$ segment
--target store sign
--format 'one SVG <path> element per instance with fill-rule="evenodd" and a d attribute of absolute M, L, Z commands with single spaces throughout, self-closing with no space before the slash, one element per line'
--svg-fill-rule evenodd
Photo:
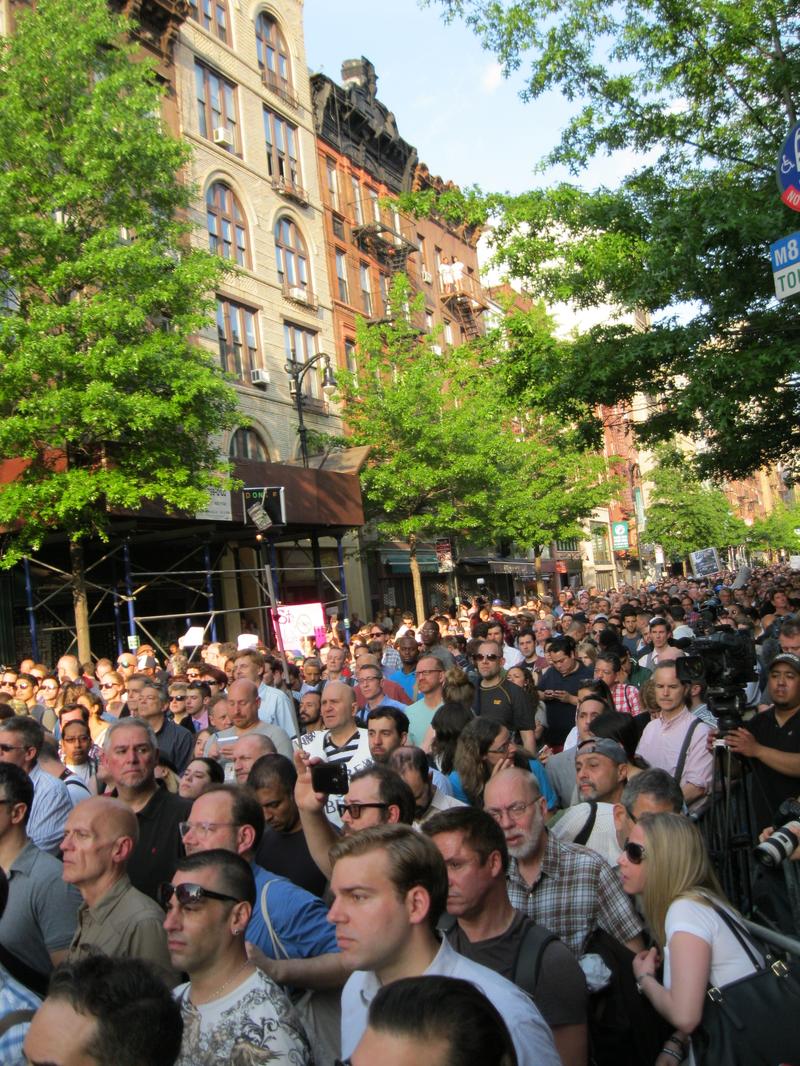
<path fill-rule="evenodd" d="M 453 572 L 454 566 L 452 551 L 452 545 L 449 538 L 443 538 L 435 541 L 435 551 L 437 557 L 439 572 Z"/>

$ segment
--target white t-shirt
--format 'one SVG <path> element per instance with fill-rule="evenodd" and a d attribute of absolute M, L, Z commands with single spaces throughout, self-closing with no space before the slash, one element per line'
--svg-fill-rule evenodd
<path fill-rule="evenodd" d="M 310 1046 L 299 1018 L 283 990 L 261 971 L 257 969 L 252 976 L 226 995 L 200 1006 L 194 1006 L 189 999 L 190 983 L 178 985 L 172 992 L 180 1006 L 184 1024 L 181 1052 L 175 1066 L 215 1066 L 219 1064 L 244 1061 L 283 1062 L 306 1066 L 313 1062 Z"/>
<path fill-rule="evenodd" d="M 721 987 L 754 972 L 754 967 L 744 950 L 723 920 L 711 907 L 692 899 L 678 899 L 669 907 L 665 922 L 665 931 L 667 944 L 664 954 L 664 986 L 670 988 L 670 940 L 677 932 L 686 932 L 696 936 L 711 945 L 712 951 L 710 981 L 713 986 Z"/>
<path fill-rule="evenodd" d="M 357 726 L 350 739 L 340 748 L 336 748 L 331 740 L 329 731 L 320 731 L 303 735 L 299 738 L 301 751 L 311 757 L 317 757 L 326 762 L 336 763 L 343 762 L 347 765 L 348 772 L 351 776 L 358 770 L 373 762 L 369 747 L 368 731 Z M 342 799 L 342 795 L 330 795 L 326 803 L 325 813 L 329 821 L 336 826 L 342 826 L 337 804 Z"/>
<path fill-rule="evenodd" d="M 621 849 L 617 840 L 613 814 L 614 804 L 601 802 L 597 806 L 595 821 L 591 833 L 583 845 L 597 852 L 613 867 L 617 866 Z M 572 806 L 549 828 L 552 835 L 565 843 L 572 843 L 586 824 L 591 812 L 590 803 L 583 801 Z"/>

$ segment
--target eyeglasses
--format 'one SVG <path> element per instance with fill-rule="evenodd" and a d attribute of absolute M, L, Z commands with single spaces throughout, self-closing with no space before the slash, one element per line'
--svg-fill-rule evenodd
<path fill-rule="evenodd" d="M 103 683 L 99 686 L 101 690 L 105 690 L 117 687 L 116 681 L 111 683 Z"/>
<path fill-rule="evenodd" d="M 31 688 L 31 683 L 27 681 L 21 681 L 16 683 L 15 688 L 19 689 L 22 688 Z"/>
<path fill-rule="evenodd" d="M 238 823 L 197 822 L 193 823 L 186 821 L 178 823 L 178 826 L 181 837 L 186 837 L 191 831 L 200 839 L 207 837 L 214 829 L 222 827 L 238 827 Z"/>
<path fill-rule="evenodd" d="M 125 661 L 119 660 L 117 663 L 118 666 L 122 668 L 131 668 L 135 666 L 135 662 L 129 661 Z"/>
<path fill-rule="evenodd" d="M 340 802 L 337 805 L 339 815 L 343 817 L 346 812 L 353 821 L 360 819 L 363 810 L 368 808 L 379 809 L 388 809 L 389 804 L 376 802 L 374 803 L 362 803 L 354 802 L 350 803 Z"/>
<path fill-rule="evenodd" d="M 369 633 L 369 636 L 374 638 L 375 637 L 380 637 L 384 636 L 384 635 L 383 631 L 375 631 Z"/>
<path fill-rule="evenodd" d="M 6 754 L 12 751 L 18 750 L 22 751 L 27 750 L 25 746 L 12 745 L 5 743 L 0 743 L 0 753 Z"/>
<path fill-rule="evenodd" d="M 443 673 L 442 669 L 435 669 L 421 670 L 417 670 L 416 673 L 417 676 L 423 676 L 425 675 Z"/>
<path fill-rule="evenodd" d="M 485 654 L 477 653 L 472 656 L 474 662 L 479 662 L 484 661 L 495 662 L 501 659 L 501 655 L 494 653 L 489 653 Z"/>
<path fill-rule="evenodd" d="M 633 824 L 638 824 L 638 819 L 633 813 L 630 808 L 629 809 L 626 805 L 625 810 L 629 818 Z"/>
<path fill-rule="evenodd" d="M 507 740 L 497 746 L 497 747 L 488 749 L 487 753 L 503 754 L 507 753 L 512 743 L 512 739 L 508 738 Z"/>
<path fill-rule="evenodd" d="M 520 819 L 528 808 L 538 803 L 538 798 L 527 803 L 519 802 L 515 803 L 503 808 L 498 808 L 486 809 L 487 813 L 498 822 L 504 815 L 508 816 L 514 821 Z"/>
<path fill-rule="evenodd" d="M 242 901 L 233 896 L 213 891 L 195 883 L 183 883 L 176 885 L 169 883 L 163 883 L 159 885 L 158 894 L 159 902 L 165 910 L 174 895 L 179 905 L 196 904 L 205 899 L 212 899 L 237 903 Z"/>
<path fill-rule="evenodd" d="M 50 692 L 58 692 L 58 685 L 46 685 L 42 684 L 40 687 L 41 691 Z"/>
<path fill-rule="evenodd" d="M 82 734 L 70 737 L 62 736 L 62 743 L 67 744 L 89 742 L 90 738 L 89 734 Z"/>
<path fill-rule="evenodd" d="M 623 847 L 623 851 L 628 860 L 635 865 L 640 865 L 643 860 L 646 856 L 646 850 L 644 846 L 627 840 Z"/>

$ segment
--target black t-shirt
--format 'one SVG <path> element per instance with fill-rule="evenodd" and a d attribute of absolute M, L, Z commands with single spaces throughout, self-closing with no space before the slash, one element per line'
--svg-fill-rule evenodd
<path fill-rule="evenodd" d="M 264 834 L 255 855 L 255 863 L 273 873 L 287 878 L 295 884 L 322 898 L 327 882 L 326 878 L 314 861 L 310 853 L 302 830 L 294 833 L 279 833 L 269 827 L 265 827 Z"/>
<path fill-rule="evenodd" d="M 484 688 L 478 684 L 476 691 L 474 708 L 476 715 L 501 723 L 513 733 L 523 730 L 535 730 L 535 709 L 529 695 L 519 686 L 507 681 L 501 681 L 500 685 Z"/>
<path fill-rule="evenodd" d="M 792 776 L 778 772 L 756 759 L 749 759 L 752 775 L 750 786 L 750 794 L 756 821 L 755 830 L 760 831 L 773 824 L 777 809 L 784 800 L 800 794 L 800 776 Z M 800 754 L 800 710 L 796 711 L 782 726 L 777 721 L 773 707 L 757 715 L 745 723 L 745 727 L 763 746 L 789 753 Z"/>
<path fill-rule="evenodd" d="M 541 957 L 539 974 L 532 999 L 549 1026 L 585 1024 L 587 1016 L 587 999 L 586 980 L 575 956 L 560 939 L 547 945 Z M 513 982 L 517 959 L 526 930 L 534 921 L 521 912 L 517 912 L 508 929 L 498 937 L 472 943 L 465 935 L 457 922 L 447 936 L 450 945 L 461 955 L 496 972 Z"/>
<path fill-rule="evenodd" d="M 561 747 L 576 721 L 576 704 L 556 699 L 545 699 L 547 722 L 543 738 L 544 743 L 552 747 Z M 554 667 L 547 668 L 540 680 L 539 687 L 541 693 L 548 690 L 565 691 L 572 695 L 576 695 L 583 682 L 592 677 L 592 669 L 579 663 L 576 670 L 565 677 Z"/>
<path fill-rule="evenodd" d="M 177 823 L 188 819 L 192 802 L 159 787 L 154 795 L 142 810 L 137 813 L 139 839 L 131 854 L 128 864 L 127 873 L 134 887 L 156 900 L 159 883 L 171 881 L 178 861 L 185 855 Z"/>

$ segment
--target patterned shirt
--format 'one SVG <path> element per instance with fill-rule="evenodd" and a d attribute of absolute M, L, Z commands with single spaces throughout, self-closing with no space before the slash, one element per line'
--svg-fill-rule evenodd
<path fill-rule="evenodd" d="M 63 837 L 66 820 L 73 808 L 72 802 L 65 784 L 45 771 L 36 762 L 28 773 L 34 788 L 34 795 L 27 827 L 28 835 L 36 846 L 57 856 L 60 854 L 59 845 Z"/>
<path fill-rule="evenodd" d="M 35 1011 L 40 1005 L 40 999 L 17 981 L 0 964 L 0 1017 L 19 1011 L 30 1010 Z M 23 1054 L 23 1043 L 30 1023 L 23 1021 L 13 1026 L 0 1036 L 0 1062 L 5 1066 L 24 1066 L 27 1060 Z"/>
<path fill-rule="evenodd" d="M 563 844 L 548 832 L 539 878 L 532 887 L 520 876 L 517 859 L 511 858 L 507 876 L 509 898 L 512 905 L 560 937 L 577 957 L 581 955 L 586 938 L 596 929 L 600 928 L 624 944 L 642 932 L 642 925 L 631 902 L 622 889 L 617 871 L 594 851 L 574 844 Z"/>
<path fill-rule="evenodd" d="M 390 645 L 387 645 L 384 650 L 381 661 L 383 673 L 387 677 L 402 668 L 402 661 L 398 651 Z"/>
<path fill-rule="evenodd" d="M 321 758 L 324 762 L 337 763 L 342 762 L 346 764 L 350 775 L 372 762 L 372 757 L 369 746 L 367 729 L 357 728 L 341 747 L 336 746 L 329 731 L 309 733 L 300 737 L 300 749 L 308 756 Z M 325 813 L 330 822 L 338 827 L 342 825 L 337 805 L 342 796 L 338 795 L 330 795 L 326 802 Z"/>
<path fill-rule="evenodd" d="M 642 710 L 639 691 L 634 685 L 622 683 L 617 683 L 612 690 L 612 696 L 616 712 L 635 716 L 640 714 Z"/>
<path fill-rule="evenodd" d="M 263 971 L 257 970 L 253 975 L 226 995 L 196 1007 L 190 1000 L 191 983 L 180 985 L 172 992 L 181 1008 L 184 1025 L 181 1052 L 175 1066 L 217 1066 L 221 1063 L 286 1063 L 295 1066 L 306 1066 L 313 1062 L 309 1044 L 301 1023 L 286 994 Z"/>

